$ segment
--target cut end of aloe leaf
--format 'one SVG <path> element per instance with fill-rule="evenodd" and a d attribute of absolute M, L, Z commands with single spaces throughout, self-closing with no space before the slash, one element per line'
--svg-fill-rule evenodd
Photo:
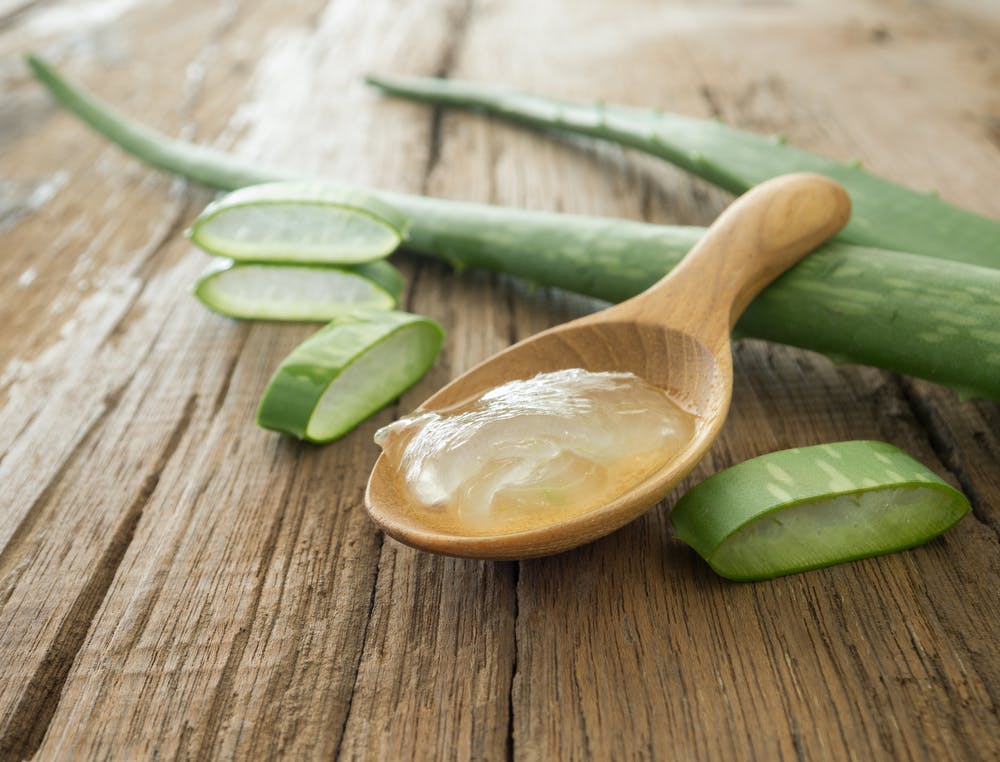
<path fill-rule="evenodd" d="M 346 434 L 367 418 L 397 398 L 421 378 L 434 363 L 443 341 L 443 330 L 431 319 L 403 312 L 376 312 L 359 314 L 333 322 L 298 346 L 281 364 L 272 378 L 258 409 L 257 422 L 263 427 L 317 443 L 329 442 Z"/>
<path fill-rule="evenodd" d="M 240 261 L 290 262 L 310 264 L 356 264 L 381 259 L 394 251 L 404 239 L 407 222 L 406 217 L 390 206 L 367 194 L 317 182 L 281 182 L 247 187 L 227 195 L 208 206 L 192 225 L 190 237 L 200 247 L 211 253 Z"/>
<path fill-rule="evenodd" d="M 395 268 L 383 261 L 352 267 L 315 266 L 290 264 L 237 263 L 227 259 L 222 259 L 212 265 L 195 285 L 194 292 L 198 299 L 211 310 L 233 318 L 284 321 L 328 321 L 362 310 L 391 310 L 396 306 L 402 282 Z"/>
<path fill-rule="evenodd" d="M 346 268 L 352 272 L 375 283 L 391 296 L 395 305 L 399 304 L 405 284 L 404 278 L 398 269 L 387 261 L 383 260 L 377 260 L 372 262 L 350 266 Z"/>
<path fill-rule="evenodd" d="M 776 452 L 755 458 L 718 473 L 693 488 L 679 500 L 670 516 L 678 537 L 694 548 L 721 576 L 735 580 L 761 580 L 915 547 L 943 533 L 971 510 L 967 498 L 921 464 L 886 442 L 852 441 Z"/>

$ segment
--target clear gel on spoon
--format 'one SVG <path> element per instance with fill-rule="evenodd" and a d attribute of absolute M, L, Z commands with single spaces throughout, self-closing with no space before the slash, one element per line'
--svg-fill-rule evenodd
<path fill-rule="evenodd" d="M 695 418 L 659 389 L 632 373 L 591 372 L 581 369 L 567 369 L 506 383 L 468 401 L 442 412 L 417 412 L 379 430 L 375 437 L 404 489 L 425 512 L 423 519 L 443 529 L 458 529 L 470 535 L 520 531 L 595 511 L 658 470 L 681 451 L 694 434 Z"/>

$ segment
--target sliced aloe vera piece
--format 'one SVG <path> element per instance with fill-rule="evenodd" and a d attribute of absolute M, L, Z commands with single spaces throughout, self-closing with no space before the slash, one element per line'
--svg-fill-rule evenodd
<path fill-rule="evenodd" d="M 211 253 L 241 261 L 291 262 L 317 264 L 355 264 L 383 258 L 396 249 L 405 235 L 406 217 L 387 204 L 366 193 L 315 182 L 304 181 L 267 183 L 240 189 L 221 198 L 209 205 L 191 226 L 190 237 L 200 247 Z"/>
<path fill-rule="evenodd" d="M 433 364 L 443 342 L 443 331 L 437 323 L 425 317 L 397 311 L 358 314 L 332 322 L 294 349 L 281 364 L 270 381 L 259 406 L 257 420 L 259 425 L 316 443 L 329 442 L 344 435 L 396 398 L 423 376 Z"/>
<path fill-rule="evenodd" d="M 211 266 L 195 285 L 194 293 L 209 309 L 234 318 L 287 321 L 329 321 L 359 310 L 391 310 L 396 306 L 402 286 L 401 276 L 388 262 L 380 261 L 354 267 L 342 267 L 290 264 L 240 263 L 221 258 Z"/>
<path fill-rule="evenodd" d="M 691 546 L 722 576 L 734 580 L 761 580 L 914 547 L 940 535 L 971 510 L 967 498 L 910 456 L 887 443 L 872 441 L 851 441 L 782 451 L 754 458 L 718 473 L 694 487 L 679 500 L 670 516 L 678 537 Z"/>

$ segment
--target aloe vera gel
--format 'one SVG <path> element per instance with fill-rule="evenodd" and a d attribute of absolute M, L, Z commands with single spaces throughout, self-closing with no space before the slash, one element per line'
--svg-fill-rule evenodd
<path fill-rule="evenodd" d="M 683 409 L 663 391 L 631 373 L 592 372 L 570 368 L 506 383 L 446 411 L 417 412 L 381 429 L 375 438 L 413 502 L 424 510 L 423 522 L 473 535 L 520 531 L 593 512 L 658 470 L 681 450 L 694 434 L 695 416 Z"/>

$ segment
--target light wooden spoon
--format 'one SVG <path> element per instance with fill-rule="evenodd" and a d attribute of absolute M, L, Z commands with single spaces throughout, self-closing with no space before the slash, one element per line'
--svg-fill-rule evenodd
<path fill-rule="evenodd" d="M 567 368 L 631 372 L 666 390 L 671 397 L 696 414 L 695 434 L 676 458 L 602 508 L 545 526 L 485 536 L 435 528 L 426 507 L 413 502 L 395 471 L 381 455 L 372 472 L 366 492 L 366 506 L 372 519 L 388 534 L 409 545 L 438 553 L 475 558 L 508 559 L 542 556 L 571 548 L 613 532 L 660 501 L 696 464 L 707 451 L 725 421 L 732 393 L 731 328 L 748 304 L 770 282 L 846 224 L 850 214 L 850 199 L 836 182 L 815 174 L 792 174 L 775 178 L 752 189 L 724 211 L 694 248 L 672 272 L 643 293 L 623 303 L 531 336 L 481 363 L 431 396 L 419 409 L 444 410 L 509 381 Z"/>

